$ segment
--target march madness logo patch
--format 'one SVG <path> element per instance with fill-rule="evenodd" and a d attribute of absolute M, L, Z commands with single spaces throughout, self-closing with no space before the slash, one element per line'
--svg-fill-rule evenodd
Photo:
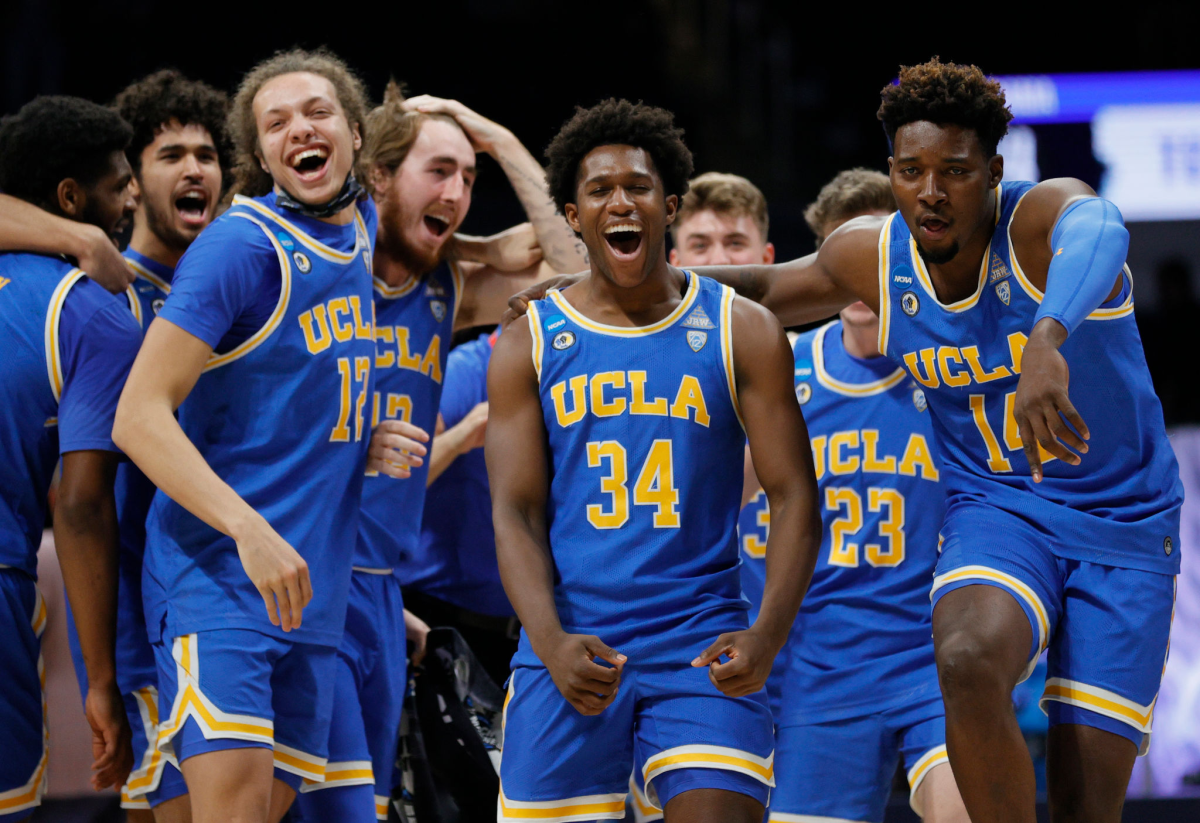
<path fill-rule="evenodd" d="M 707 339 L 707 332 L 694 330 L 689 330 L 686 336 L 687 342 L 689 346 L 694 352 L 698 352 L 706 345 Z"/>
<path fill-rule="evenodd" d="M 1006 280 L 1002 280 L 994 287 L 999 298 L 1006 306 L 1010 305 L 1011 296 L 1010 281 Z"/>
<path fill-rule="evenodd" d="M 795 391 L 799 404 L 802 405 L 806 404 L 812 398 L 812 389 L 810 384 L 806 382 L 801 382 L 796 385 Z"/>
<path fill-rule="evenodd" d="M 920 303 L 916 294 L 912 291 L 907 291 L 901 297 L 901 307 L 904 313 L 909 317 L 913 317 L 920 311 Z"/>
<path fill-rule="evenodd" d="M 552 348 L 559 351 L 565 350 L 573 345 L 576 341 L 576 337 L 574 333 L 570 331 L 563 331 L 554 337 L 552 341 Z"/>
<path fill-rule="evenodd" d="M 307 274 L 311 269 L 311 263 L 308 257 L 303 253 L 299 251 L 295 251 L 292 255 L 292 258 L 298 270 L 303 274 Z"/>
<path fill-rule="evenodd" d="M 697 306 L 682 323 L 683 326 L 698 329 L 707 330 L 716 328 L 702 307 Z"/>

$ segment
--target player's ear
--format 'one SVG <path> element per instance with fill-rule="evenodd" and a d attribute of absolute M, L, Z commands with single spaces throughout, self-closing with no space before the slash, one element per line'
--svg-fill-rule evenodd
<path fill-rule="evenodd" d="M 59 210 L 67 216 L 75 218 L 82 214 L 86 199 L 86 194 L 83 189 L 74 178 L 64 178 L 58 185 L 56 192 L 56 203 Z"/>
<path fill-rule="evenodd" d="M 373 193 L 377 196 L 382 192 L 386 191 L 391 180 L 393 172 L 380 164 L 373 164 L 368 173 L 368 180 L 369 186 Z"/>
<path fill-rule="evenodd" d="M 578 210 L 576 205 L 572 203 L 565 203 L 563 209 L 564 215 L 571 229 L 577 234 L 581 234 L 581 226 L 578 215 Z"/>
<path fill-rule="evenodd" d="M 772 243 L 769 242 L 765 244 L 763 254 L 763 263 L 766 265 L 770 265 L 774 263 L 775 259 L 775 248 Z"/>
<path fill-rule="evenodd" d="M 353 142 L 353 147 L 355 151 L 361 150 L 363 143 L 362 134 L 359 123 L 355 122 L 351 127 Z"/>
<path fill-rule="evenodd" d="M 993 188 L 1001 183 L 1003 176 L 1003 159 L 1002 155 L 996 154 L 989 162 L 989 182 L 990 188 Z"/>
<path fill-rule="evenodd" d="M 674 222 L 677 212 L 679 200 L 678 195 L 670 194 L 665 198 L 666 214 L 666 222 L 668 226 Z"/>
<path fill-rule="evenodd" d="M 888 164 L 889 176 L 894 166 L 894 157 L 890 156 L 888 158 Z"/>

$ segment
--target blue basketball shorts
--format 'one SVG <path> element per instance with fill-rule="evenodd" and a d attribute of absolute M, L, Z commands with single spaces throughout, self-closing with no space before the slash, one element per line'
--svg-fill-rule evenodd
<path fill-rule="evenodd" d="M 1128 738 L 1144 753 L 1148 748 L 1154 706 L 1166 661 L 1175 597 L 1175 576 L 1056 557 L 1045 537 L 1019 517 L 982 504 L 952 506 L 941 531 L 944 540 L 932 591 L 933 606 L 950 591 L 970 585 L 990 585 L 1009 592 L 1025 613 L 1033 630 L 1025 678 L 1032 672 L 1043 649 L 1049 649 L 1046 686 L 1040 704 L 1051 725 L 1078 724 L 1099 728 Z"/>
<path fill-rule="evenodd" d="M 41 650 L 41 636 L 46 625 L 46 608 L 33 578 L 21 570 L 0 566 L 0 673 L 0 760 L 0 821 L 20 820 L 30 815 L 33 808 L 40 805 L 45 790 L 48 755 L 48 731 L 45 716 L 44 677 Z"/>
<path fill-rule="evenodd" d="M 356 571 L 352 576 L 344 637 L 337 651 L 334 699 L 324 783 L 304 780 L 293 813 L 299 820 L 355 823 L 387 820 L 403 703 L 407 683 L 406 660 L 406 638 L 400 582 L 394 575 Z"/>
<path fill-rule="evenodd" d="M 878 823 L 883 821 L 897 764 L 902 757 L 910 788 L 910 803 L 918 814 L 922 813 L 914 799 L 923 780 L 934 767 L 947 762 L 944 709 L 940 695 L 911 706 L 904 706 L 865 716 L 819 723 L 783 726 L 777 730 L 776 744 L 777 784 L 767 819 L 784 823 L 821 820 L 836 823 L 855 821 Z"/>
<path fill-rule="evenodd" d="M 333 647 L 291 642 L 248 629 L 219 629 L 175 637 L 170 644 L 154 644 L 158 666 L 160 718 L 157 747 L 180 763 L 197 754 L 234 748 L 260 747 L 274 750 L 275 776 L 298 790 L 302 779 L 324 780 L 336 665 L 336 651 Z"/>
<path fill-rule="evenodd" d="M 504 737 L 498 819 L 506 822 L 536 818 L 545 823 L 623 818 L 632 769 L 645 789 L 645 803 L 660 811 L 675 796 L 691 789 L 716 788 L 752 796 L 766 807 L 774 782 L 772 721 L 765 690 L 743 698 L 724 697 L 709 681 L 707 669 L 669 665 L 625 667 L 618 696 L 599 716 L 582 716 L 565 700 L 544 667 L 520 667 L 513 670 L 504 712 Z"/>

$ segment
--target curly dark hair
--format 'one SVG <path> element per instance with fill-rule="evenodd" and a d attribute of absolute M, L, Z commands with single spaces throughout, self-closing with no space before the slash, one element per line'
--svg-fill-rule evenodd
<path fill-rule="evenodd" d="M 190 80 L 175 69 L 165 69 L 153 73 L 129 85 L 115 97 L 112 106 L 133 128 L 133 137 L 127 151 L 129 161 L 135 174 L 141 174 L 141 153 L 156 137 L 165 125 L 175 121 L 181 126 L 198 125 L 207 130 L 214 141 L 224 171 L 228 171 L 231 158 L 225 134 L 225 122 L 228 106 L 227 95 L 203 82 Z"/>
<path fill-rule="evenodd" d="M 876 117 L 882 122 L 889 141 L 894 144 L 896 132 L 901 126 L 918 121 L 958 125 L 975 131 L 985 152 L 989 157 L 995 155 L 998 144 L 1007 132 L 1012 115 L 999 82 L 986 76 L 977 66 L 942 62 L 936 56 L 922 65 L 900 67 L 899 83 L 886 85 L 881 93 L 882 101 Z"/>
<path fill-rule="evenodd" d="M 688 191 L 688 181 L 693 171 L 693 157 L 683 140 L 684 130 L 674 124 L 674 115 L 665 109 L 619 99 L 609 98 L 588 109 L 577 107 L 575 113 L 563 126 L 547 147 L 545 155 L 549 162 L 547 173 L 549 191 L 561 213 L 566 203 L 575 202 L 578 168 L 584 157 L 596 147 L 606 145 L 628 145 L 641 148 L 649 154 L 663 182 L 666 194 L 681 197 Z"/>
<path fill-rule="evenodd" d="M 22 107 L 17 113 L 0 119 L 0 190 L 57 213 L 57 187 L 62 180 L 72 178 L 85 186 L 91 186 L 108 170 L 111 155 L 126 148 L 132 136 L 132 128 L 115 111 L 87 100 L 66 96 L 41 96 Z"/>
<path fill-rule="evenodd" d="M 261 168 L 258 157 L 258 132 L 253 110 L 254 97 L 269 80 L 284 74 L 306 72 L 326 78 L 334 86 L 339 102 L 350 125 L 365 130 L 367 114 L 370 108 L 366 91 L 362 82 L 343 60 L 327 48 L 322 47 L 311 51 L 298 48 L 279 52 L 256 65 L 242 79 L 229 110 L 228 129 L 235 151 L 233 192 L 249 196 L 261 196 L 272 190 L 273 182 L 269 174 Z"/>

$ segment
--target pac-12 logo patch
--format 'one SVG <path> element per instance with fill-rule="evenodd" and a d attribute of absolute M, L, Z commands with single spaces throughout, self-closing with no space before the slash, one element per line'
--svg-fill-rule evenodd
<path fill-rule="evenodd" d="M 812 398 L 812 386 L 807 382 L 801 382 L 796 385 L 795 391 L 797 399 L 800 405 L 806 404 Z"/>
<path fill-rule="evenodd" d="M 999 298 L 1007 307 L 1010 303 L 1011 297 L 1010 281 L 1006 280 L 1002 280 L 994 287 Z"/>
<path fill-rule="evenodd" d="M 308 257 L 300 251 L 297 251 L 292 254 L 292 258 L 298 270 L 303 274 L 307 274 L 311 269 L 311 263 Z"/>
<path fill-rule="evenodd" d="M 927 407 L 927 399 L 922 389 L 916 388 L 913 392 L 912 397 L 915 408 L 920 412 L 924 412 Z"/>
<path fill-rule="evenodd" d="M 446 316 L 447 306 L 445 302 L 438 300 L 430 300 L 430 309 L 437 322 L 441 323 Z"/>
<path fill-rule="evenodd" d="M 552 332 L 565 326 L 566 322 L 565 317 L 559 314 L 554 314 L 545 320 L 544 327 L 547 331 Z"/>
<path fill-rule="evenodd" d="M 901 297 L 901 307 L 904 313 L 909 317 L 913 317 L 920 311 L 920 302 L 914 291 L 906 291 Z"/>
<path fill-rule="evenodd" d="M 689 346 L 694 352 L 699 352 L 705 345 L 707 341 L 707 332 L 695 330 L 689 330 L 686 335 L 686 339 Z"/>
<path fill-rule="evenodd" d="M 893 269 L 892 282 L 894 287 L 900 289 L 907 289 L 912 285 L 914 277 L 914 273 L 912 269 L 906 265 L 900 264 Z"/>
<path fill-rule="evenodd" d="M 561 351 L 571 347 L 576 341 L 576 337 L 574 333 L 568 330 L 560 333 L 555 336 L 552 341 L 552 348 Z"/>

